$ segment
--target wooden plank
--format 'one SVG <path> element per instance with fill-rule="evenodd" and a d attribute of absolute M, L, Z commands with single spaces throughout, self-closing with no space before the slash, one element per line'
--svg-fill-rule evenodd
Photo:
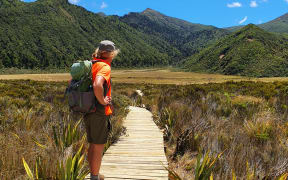
<path fill-rule="evenodd" d="M 152 114 L 148 111 L 146 109 L 134 107 L 129 107 L 130 111 L 125 119 L 123 124 L 126 128 L 126 135 L 119 138 L 118 142 L 110 147 L 105 153 L 102 162 L 100 173 L 105 174 L 105 179 L 114 180 L 124 179 L 129 180 L 129 179 L 138 180 L 168 180 L 168 171 L 164 168 L 168 166 L 168 165 L 164 150 L 163 135 L 162 131 L 158 129 L 154 122 L 152 118 Z"/>
<path fill-rule="evenodd" d="M 123 152 L 113 152 L 109 153 L 109 152 L 106 154 L 111 154 L 124 155 L 128 153 L 126 152 L 127 153 Z M 149 153 L 149 157 L 150 156 L 163 155 L 161 154 L 164 154 L 159 152 L 157 153 Z M 143 158 L 143 153 L 138 153 L 136 154 L 139 155 L 140 158 L 142 156 Z M 128 154 L 131 155 L 135 155 L 132 153 Z"/>
<path fill-rule="evenodd" d="M 135 159 L 125 160 L 121 160 L 117 159 L 119 160 L 112 159 L 114 160 L 109 159 L 105 159 L 105 163 L 109 163 L 120 164 L 132 164 L 130 163 L 139 164 L 152 164 L 161 165 L 166 162 L 155 160 L 156 161 L 149 160 L 145 160 L 137 161 L 136 163 Z"/>
<path fill-rule="evenodd" d="M 141 167 L 134 165 L 136 166 L 123 165 L 121 166 L 119 166 L 123 169 L 131 170 L 136 169 L 140 169 L 149 171 L 160 170 L 164 170 L 166 169 L 162 166 L 163 167 L 156 166 L 158 167 L 154 166 L 139 166 Z M 108 165 L 108 166 L 103 165 L 102 167 L 101 165 L 101 172 L 102 170 L 103 169 L 113 169 L 113 166 L 112 165 Z M 114 169 L 119 169 L 118 166 L 115 166 Z"/>
<path fill-rule="evenodd" d="M 107 179 L 112 180 L 110 179 L 116 180 L 123 179 L 130 180 L 128 179 L 135 180 L 152 180 L 150 179 L 165 180 L 163 179 L 167 180 L 168 175 L 156 175 L 152 176 L 148 175 L 126 175 L 120 174 L 116 174 L 114 175 L 107 175 L 105 176 L 105 180 Z M 90 176 L 85 177 L 88 179 L 89 177 Z"/>
<path fill-rule="evenodd" d="M 137 164 L 136 162 L 127 164 L 128 163 L 118 163 L 118 162 L 116 163 L 102 162 L 102 165 L 106 166 L 110 166 L 108 165 L 117 167 L 120 166 L 118 167 L 123 166 L 129 166 L 127 165 L 131 166 L 146 167 L 150 166 L 151 167 L 162 167 L 166 166 L 167 162 L 166 164 L 160 164 L 162 163 L 156 164 L 157 163 L 153 164 L 149 164 L 139 163 Z M 119 168 L 119 170 L 123 170 L 121 169 Z"/>
<path fill-rule="evenodd" d="M 108 161 L 113 162 L 118 162 L 123 160 L 124 161 L 129 161 L 127 162 L 132 161 L 137 161 L 135 160 L 139 159 L 139 157 L 135 157 L 131 158 L 126 156 L 126 157 L 116 159 L 118 160 L 116 161 L 117 160 L 113 157 L 109 157 L 105 158 L 105 162 L 110 162 Z M 154 158 L 153 160 L 153 157 L 149 157 L 149 158 L 146 157 L 142 159 L 145 161 L 149 161 L 147 162 L 152 161 L 158 162 L 162 163 L 160 162 L 165 163 L 166 161 L 166 159 L 162 158 Z"/>
<path fill-rule="evenodd" d="M 139 153 L 135 154 L 137 153 L 133 154 L 127 154 L 119 153 L 122 154 L 123 157 L 133 157 L 131 158 L 135 157 L 139 157 L 137 158 L 141 157 L 145 158 L 146 157 L 151 157 L 160 158 L 160 157 L 164 159 L 166 159 L 166 157 L 164 157 L 162 153 L 158 155 L 156 153 L 152 155 L 154 156 L 148 155 L 144 155 Z M 106 155 L 103 156 L 112 157 L 117 157 L 115 156 L 119 157 L 120 156 L 116 153 L 108 153 L 110 152 L 104 154 Z"/>

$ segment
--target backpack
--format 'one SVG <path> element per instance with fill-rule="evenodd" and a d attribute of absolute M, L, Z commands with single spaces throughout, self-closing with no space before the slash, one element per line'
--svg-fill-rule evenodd
<path fill-rule="evenodd" d="M 75 63 L 71 66 L 71 70 L 70 73 L 72 77 L 72 79 L 70 83 L 66 89 L 65 95 L 69 96 L 68 97 L 68 101 L 70 109 L 75 112 L 85 113 L 89 113 L 97 111 L 96 110 L 97 100 L 94 94 L 92 82 L 92 72 L 91 72 L 93 64 L 99 62 L 97 61 L 90 61 L 86 60 L 84 61 L 79 61 Z"/>

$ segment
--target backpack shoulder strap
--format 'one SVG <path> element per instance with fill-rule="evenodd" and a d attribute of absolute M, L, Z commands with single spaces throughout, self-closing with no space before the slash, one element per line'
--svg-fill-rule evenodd
<path fill-rule="evenodd" d="M 96 60 L 92 60 L 92 62 L 91 60 L 92 64 L 94 64 L 101 61 Z"/>

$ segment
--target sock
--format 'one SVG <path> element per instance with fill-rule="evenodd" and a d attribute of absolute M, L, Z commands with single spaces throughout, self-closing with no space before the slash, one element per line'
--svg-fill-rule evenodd
<path fill-rule="evenodd" d="M 90 176 L 91 180 L 99 180 L 101 178 L 97 175 L 94 175 L 90 174 Z"/>

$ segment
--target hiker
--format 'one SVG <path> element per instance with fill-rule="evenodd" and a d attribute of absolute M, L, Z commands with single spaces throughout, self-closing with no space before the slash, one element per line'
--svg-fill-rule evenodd
<path fill-rule="evenodd" d="M 84 116 L 84 121 L 86 129 L 87 135 L 87 139 L 89 143 L 88 154 L 88 159 L 90 170 L 91 180 L 100 180 L 104 179 L 104 176 L 99 174 L 102 158 L 105 143 L 107 142 L 108 135 L 111 128 L 110 117 L 112 113 L 112 109 L 111 102 L 112 101 L 111 94 L 111 64 L 112 60 L 116 57 L 119 52 L 116 48 L 114 43 L 107 40 L 101 41 L 99 47 L 95 51 L 92 56 L 94 61 L 99 61 L 92 65 L 92 76 L 93 90 L 95 95 L 98 102 L 96 106 L 96 111 L 92 113 L 89 113 Z"/>

